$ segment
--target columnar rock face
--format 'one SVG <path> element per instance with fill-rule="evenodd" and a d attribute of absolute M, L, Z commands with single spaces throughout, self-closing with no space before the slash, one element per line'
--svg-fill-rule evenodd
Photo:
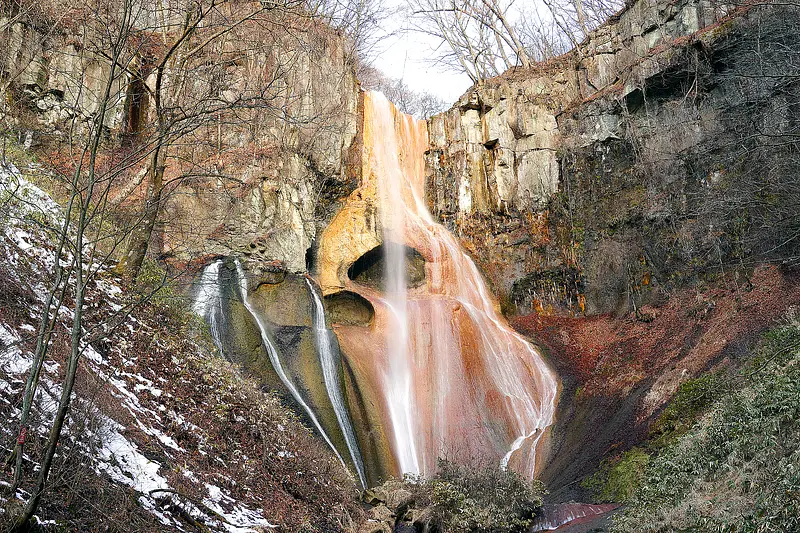
<path fill-rule="evenodd" d="M 430 162 L 431 178 L 438 179 L 447 174 L 456 181 L 445 191 L 436 186 L 437 196 L 430 201 L 442 215 L 463 217 L 478 213 L 505 213 L 519 210 L 543 208 L 558 188 L 559 164 L 556 152 L 561 146 L 564 135 L 557 121 L 564 110 L 621 81 L 627 81 L 627 87 L 622 88 L 621 97 L 635 90 L 636 78 L 659 72 L 662 66 L 656 61 L 642 61 L 653 54 L 655 48 L 714 23 L 727 13 L 727 8 L 703 1 L 687 0 L 671 3 L 641 0 L 625 10 L 609 23 L 596 31 L 576 50 L 567 55 L 526 70 L 512 71 L 472 89 L 462 97 L 453 109 L 430 120 L 431 142 Z M 603 141 L 619 129 L 620 116 L 597 116 L 586 141 Z"/>
<path fill-rule="evenodd" d="M 306 271 L 306 255 L 317 234 L 335 210 L 335 201 L 354 189 L 348 158 L 357 134 L 359 90 L 352 63 L 352 48 L 345 37 L 307 17 L 278 9 L 261 11 L 257 23 L 245 21 L 212 48 L 192 55 L 186 68 L 191 72 L 180 98 L 173 95 L 175 108 L 192 111 L 214 83 L 219 100 L 253 99 L 254 91 L 262 91 L 252 108 L 242 104 L 234 116 L 215 115 L 216 120 L 199 119 L 188 126 L 170 151 L 165 168 L 166 193 L 159 235 L 151 245 L 160 256 L 180 265 L 199 257 L 236 254 L 281 263 L 291 272 Z M 73 132 L 81 133 L 99 107 L 111 70 L 103 38 L 92 34 L 90 6 L 78 6 L 67 15 L 56 19 L 51 28 L 42 26 L 40 18 L 9 12 L 0 21 L 0 30 L 8 45 L 0 54 L 4 113 L 8 112 L 35 145 L 58 154 Z M 156 121 L 152 96 L 157 78 L 152 65 L 173 33 L 178 31 L 185 15 L 176 4 L 166 8 L 150 2 L 134 3 L 136 21 L 130 38 L 133 61 L 115 72 L 104 125 L 109 132 L 109 149 L 138 149 L 137 137 Z M 142 181 L 150 159 L 146 158 L 115 180 L 110 199 L 137 212 L 147 184 Z M 204 79 L 204 63 L 230 59 L 225 72 L 215 71 Z M 257 10 L 259 2 L 230 4 L 234 21 L 238 10 Z"/>
<path fill-rule="evenodd" d="M 747 171 L 737 167 L 737 159 L 756 146 L 725 154 L 724 145 L 735 146 L 735 136 L 771 123 L 776 134 L 792 120 L 784 87 L 798 69 L 779 44 L 790 42 L 792 51 L 799 47 L 790 23 L 797 15 L 774 7 L 738 8 L 697 0 L 666 2 L 639 0 L 590 35 L 574 52 L 528 69 L 515 69 L 471 89 L 447 112 L 429 119 L 431 145 L 427 160 L 427 201 L 433 213 L 456 233 L 490 279 L 507 312 L 601 313 L 630 311 L 655 298 L 656 291 L 676 278 L 690 277 L 709 263 L 707 255 L 721 248 L 721 261 L 731 258 L 735 230 L 714 217 L 713 199 L 732 193 L 733 176 Z M 745 255 L 770 248 L 774 235 L 747 235 L 751 241 Z M 753 35 L 770 35 L 763 44 L 771 51 L 758 55 L 763 71 L 755 71 L 757 48 Z M 794 73 L 780 81 L 780 73 Z M 783 156 L 771 155 L 774 164 Z"/>
<path fill-rule="evenodd" d="M 256 133 L 234 130 L 228 135 L 238 157 L 228 159 L 224 153 L 220 160 L 221 176 L 215 179 L 185 182 L 172 193 L 168 208 L 170 215 L 164 238 L 164 254 L 184 260 L 203 254 L 239 254 L 262 260 L 283 262 L 290 272 L 305 272 L 308 253 L 315 239 L 338 207 L 337 200 L 355 187 L 348 163 L 357 134 L 359 91 L 344 39 L 337 35 L 322 34 L 322 43 L 294 50 L 286 80 L 284 115 L 264 114 Z"/>

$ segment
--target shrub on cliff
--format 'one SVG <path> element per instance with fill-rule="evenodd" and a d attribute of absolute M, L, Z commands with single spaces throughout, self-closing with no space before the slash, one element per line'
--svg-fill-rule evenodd
<path fill-rule="evenodd" d="M 439 461 L 437 474 L 428 480 L 412 485 L 418 507 L 427 506 L 431 512 L 428 527 L 439 532 L 523 532 L 531 523 L 536 510 L 542 505 L 542 498 L 545 493 L 544 485 L 538 481 L 530 482 L 513 471 L 500 469 L 495 465 L 465 466 L 443 459 Z"/>

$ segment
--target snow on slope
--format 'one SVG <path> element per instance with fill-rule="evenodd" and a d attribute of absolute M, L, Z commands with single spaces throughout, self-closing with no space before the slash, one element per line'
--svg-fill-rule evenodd
<path fill-rule="evenodd" d="M 75 398 L 73 404 L 93 413 L 96 423 L 87 432 L 74 440 L 96 472 L 140 492 L 139 503 L 159 519 L 163 525 L 178 531 L 186 530 L 186 519 L 175 513 L 176 506 L 212 531 L 246 532 L 278 527 L 266 520 L 260 511 L 249 508 L 216 485 L 204 482 L 206 497 L 192 499 L 173 491 L 162 463 L 146 456 L 130 435 L 132 426 L 161 445 L 163 455 L 169 460 L 186 451 L 166 431 L 169 426 L 191 431 L 197 429 L 161 401 L 170 397 L 151 379 L 138 372 L 137 355 L 126 352 L 124 336 L 113 354 L 101 354 L 91 345 L 85 346 L 84 361 L 86 367 L 118 403 L 126 420 L 122 423 L 107 415 L 88 398 Z M 46 193 L 28 181 L 13 164 L 4 161 L 0 167 L 0 254 L 5 260 L 5 279 L 0 291 L 29 290 L 35 299 L 27 310 L 27 316 L 9 316 L 9 309 L 0 309 L 0 406 L 8 418 L 0 430 L 0 442 L 5 444 L 15 438 L 19 402 L 24 390 L 26 375 L 32 361 L 31 350 L 38 326 L 38 311 L 47 297 L 49 278 L 56 262 L 51 242 L 63 220 L 62 210 Z M 52 419 L 61 389 L 58 383 L 59 363 L 50 360 L 46 364 L 36 403 L 37 413 L 44 423 L 35 428 L 44 436 L 47 421 Z M 86 301 L 96 316 L 103 313 L 110 315 L 124 307 L 123 291 L 108 272 L 101 271 L 101 276 Z M 143 326 L 132 314 L 115 326 L 123 333 L 135 334 Z M 60 313 L 63 328 L 68 329 L 72 313 L 64 307 Z M 0 513 L 5 502 L 0 498 Z"/>

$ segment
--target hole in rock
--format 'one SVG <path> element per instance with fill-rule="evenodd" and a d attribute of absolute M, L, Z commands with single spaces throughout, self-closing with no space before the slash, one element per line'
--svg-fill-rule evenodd
<path fill-rule="evenodd" d="M 316 260 L 314 246 L 312 242 L 312 246 L 306 249 L 305 256 L 305 263 L 307 272 L 313 272 L 316 265 Z"/>
<path fill-rule="evenodd" d="M 350 279 L 358 283 L 378 289 L 383 290 L 386 277 L 386 249 L 385 245 L 379 245 L 361 256 L 354 262 L 348 270 L 348 275 Z M 425 261 L 422 255 L 413 248 L 405 246 L 405 260 L 406 282 L 409 287 L 417 287 L 425 283 Z"/>
<path fill-rule="evenodd" d="M 369 326 L 374 318 L 374 308 L 370 302 L 365 298 L 351 291 L 342 291 L 324 297 L 325 307 L 328 313 L 331 323 L 344 325 Z"/>
<path fill-rule="evenodd" d="M 632 114 L 638 111 L 643 108 L 645 103 L 644 94 L 642 90 L 637 88 L 632 91 L 625 96 L 625 104 L 628 112 Z"/>

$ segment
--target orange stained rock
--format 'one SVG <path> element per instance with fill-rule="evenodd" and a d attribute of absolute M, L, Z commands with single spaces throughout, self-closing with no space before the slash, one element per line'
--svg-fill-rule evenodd
<path fill-rule="evenodd" d="M 369 328 L 335 327 L 344 353 L 375 416 L 379 427 L 361 429 L 380 432 L 391 452 L 395 473 L 432 474 L 439 456 L 467 460 L 479 458 L 506 464 L 532 478 L 536 471 L 536 451 L 546 429 L 552 422 L 557 392 L 557 378 L 538 353 L 526 340 L 507 326 L 475 265 L 459 246 L 455 238 L 433 219 L 424 203 L 424 153 L 428 147 L 426 123 L 398 112 L 382 95 L 367 92 L 364 103 L 363 182 L 326 229 L 320 245 L 320 279 L 325 292 L 347 289 L 367 298 L 375 308 L 375 319 Z M 360 285 L 347 278 L 347 269 L 356 259 L 380 243 L 399 242 L 418 250 L 425 260 L 426 277 L 424 285 L 408 290 L 402 283 L 402 253 L 392 260 L 391 252 L 386 256 L 387 290 L 380 292 Z M 394 280 L 404 289 L 392 289 Z"/>

